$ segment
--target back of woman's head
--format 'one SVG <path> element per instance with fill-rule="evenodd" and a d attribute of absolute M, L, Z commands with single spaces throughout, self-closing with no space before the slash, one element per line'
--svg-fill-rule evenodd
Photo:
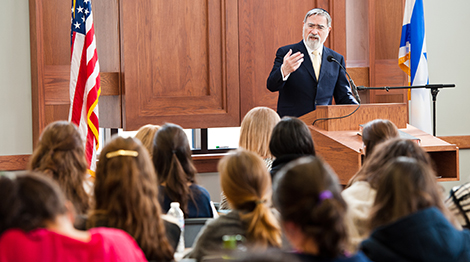
<path fill-rule="evenodd" d="M 356 181 L 365 181 L 369 182 L 372 188 L 376 189 L 383 172 L 384 165 L 392 159 L 401 156 L 405 156 L 410 157 L 422 162 L 427 165 L 433 166 L 433 162 L 427 153 L 415 142 L 413 140 L 396 138 L 388 140 L 378 145 L 377 146 L 372 153 L 365 161 L 364 165 L 354 177 L 349 181 L 348 185 L 350 185 Z"/>
<path fill-rule="evenodd" d="M 304 155 L 315 155 L 315 150 L 313 140 L 310 132 L 306 124 L 297 118 L 293 117 L 283 117 L 279 123 L 278 122 L 274 128 L 269 145 L 270 152 L 277 158 L 286 155 L 291 154 Z"/>
<path fill-rule="evenodd" d="M 327 164 L 315 157 L 310 156 L 308 157 L 303 157 L 290 163 L 278 172 L 274 185 L 274 193 L 273 197 L 275 205 L 279 211 L 284 222 L 290 222 L 296 225 L 303 233 L 306 239 L 313 240 L 318 246 L 320 256 L 333 258 L 343 253 L 347 240 L 347 232 L 344 223 L 344 218 L 347 208 L 346 204 L 341 195 L 341 188 L 338 182 L 336 175 Z"/>
<path fill-rule="evenodd" d="M 382 176 L 378 184 L 377 192 L 374 204 L 371 211 L 371 229 L 393 222 L 403 217 L 430 207 L 438 207 L 450 220 L 450 213 L 445 206 L 438 186 L 436 177 L 434 172 L 430 166 L 422 162 L 410 157 L 399 157 L 389 161 L 384 168 Z"/>
<path fill-rule="evenodd" d="M 153 146 L 153 162 L 157 175 L 159 184 L 165 184 L 165 194 L 174 202 L 179 202 L 186 215 L 188 200 L 192 199 L 191 192 L 187 183 L 195 183 L 195 178 L 196 170 L 193 164 L 191 156 L 191 151 L 187 137 L 182 128 L 177 125 L 168 123 L 164 125 L 157 131 Z"/>
<path fill-rule="evenodd" d="M 147 149 L 151 157 L 152 157 L 153 153 L 153 143 L 155 136 L 156 133 L 160 127 L 161 126 L 157 125 L 148 124 L 141 127 L 136 134 L 135 137 L 141 141 L 143 146 Z"/>
<path fill-rule="evenodd" d="M 42 172 L 56 180 L 65 194 L 66 198 L 72 202 L 77 212 L 80 214 L 86 213 L 89 207 L 89 197 L 84 188 L 84 182 L 86 178 L 87 167 L 88 165 L 85 155 L 83 142 L 79 133 L 75 125 L 65 121 L 58 121 L 50 124 L 44 129 L 37 146 L 33 153 L 29 163 L 29 169 Z"/>
<path fill-rule="evenodd" d="M 57 216 L 67 213 L 65 197 L 56 183 L 43 175 L 32 171 L 28 171 L 11 177 L 0 176 L 0 235 L 6 230 L 12 228 L 18 228 L 27 231 L 46 226 L 46 222 L 53 222 Z"/>
<path fill-rule="evenodd" d="M 269 144 L 274 126 L 280 121 L 279 115 L 273 110 L 267 107 L 255 107 L 248 112 L 243 119 L 241 125 L 240 132 L 239 147 L 241 147 L 256 153 L 265 158 L 272 157 L 271 153 L 269 150 Z"/>
<path fill-rule="evenodd" d="M 161 210 L 158 201 L 158 186 L 155 172 L 148 153 L 138 140 L 131 138 L 116 137 L 102 149 L 97 167 L 94 192 L 95 206 L 89 217 L 88 226 L 93 227 L 105 219 L 108 226 L 124 230 L 134 237 L 148 258 L 156 258 L 167 259 L 172 256 L 172 250 L 166 238 L 163 222 L 160 216 Z"/>
<path fill-rule="evenodd" d="M 247 238 L 255 246 L 263 247 L 272 246 L 280 246 L 281 238 L 280 227 L 277 221 L 269 209 L 269 201 L 271 197 L 271 179 L 263 160 L 256 154 L 250 151 L 243 149 L 239 149 L 222 158 L 219 163 L 218 168 L 221 178 L 221 186 L 231 207 L 240 211 L 241 219 L 247 224 Z"/>
<path fill-rule="evenodd" d="M 371 121 L 364 125 L 362 133 L 362 138 L 365 148 L 365 157 L 367 158 L 372 152 L 376 145 L 386 140 L 393 138 L 399 138 L 399 132 L 397 128 L 391 121 L 388 120 L 378 119 L 375 120 Z"/>

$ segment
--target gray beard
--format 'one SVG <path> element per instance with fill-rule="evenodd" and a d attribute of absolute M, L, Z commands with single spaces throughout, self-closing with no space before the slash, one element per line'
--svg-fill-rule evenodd
<path fill-rule="evenodd" d="M 320 40 L 311 40 L 307 39 L 307 41 L 305 41 L 308 47 L 313 50 L 317 50 L 320 46 Z"/>

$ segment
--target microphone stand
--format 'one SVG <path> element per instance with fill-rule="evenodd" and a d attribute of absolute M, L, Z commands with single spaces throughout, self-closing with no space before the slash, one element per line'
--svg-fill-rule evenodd
<path fill-rule="evenodd" d="M 360 90 L 385 90 L 388 92 L 389 90 L 398 89 L 414 89 L 423 88 L 430 89 L 432 97 L 433 107 L 433 136 L 436 136 L 436 106 L 437 94 L 438 94 L 440 90 L 438 89 L 443 88 L 451 88 L 455 87 L 455 84 L 427 84 L 429 85 L 413 86 L 407 86 L 387 87 L 389 86 L 381 87 L 370 87 L 358 86 L 357 89 Z"/>

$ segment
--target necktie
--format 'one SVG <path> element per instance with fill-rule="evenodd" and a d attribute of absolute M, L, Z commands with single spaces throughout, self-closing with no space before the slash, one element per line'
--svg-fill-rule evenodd
<path fill-rule="evenodd" d="M 318 50 L 316 50 L 311 53 L 314 55 L 313 64 L 315 75 L 318 82 L 319 76 L 319 74 L 321 66 L 321 58 L 319 53 Z"/>

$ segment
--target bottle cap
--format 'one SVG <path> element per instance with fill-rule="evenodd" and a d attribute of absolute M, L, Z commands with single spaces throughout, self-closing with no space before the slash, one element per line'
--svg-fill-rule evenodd
<path fill-rule="evenodd" d="M 176 207 L 174 208 L 178 207 L 179 208 L 180 207 L 180 203 L 178 202 L 171 202 L 170 207 Z"/>

